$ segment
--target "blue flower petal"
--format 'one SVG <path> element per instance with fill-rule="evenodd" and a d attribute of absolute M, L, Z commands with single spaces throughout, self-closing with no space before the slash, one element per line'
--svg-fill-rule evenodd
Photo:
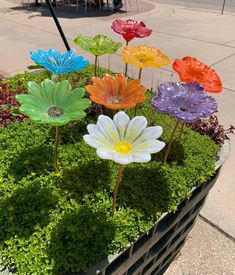
<path fill-rule="evenodd" d="M 79 56 L 75 55 L 73 51 L 69 51 L 64 54 L 62 54 L 56 50 L 52 48 L 47 52 L 43 50 L 38 50 L 38 52 L 36 52 L 30 51 L 31 59 L 36 63 L 42 66 L 53 73 L 58 74 L 65 74 L 74 71 L 80 70 L 82 69 L 90 63 L 81 56 Z"/>

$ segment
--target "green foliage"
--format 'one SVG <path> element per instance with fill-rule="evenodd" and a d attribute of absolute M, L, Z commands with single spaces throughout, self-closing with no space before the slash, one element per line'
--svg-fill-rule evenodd
<path fill-rule="evenodd" d="M 207 136 L 200 135 L 186 126 L 180 141 L 178 131 L 169 156 L 167 165 L 163 166 L 161 162 L 165 149 L 159 154 L 154 155 L 151 162 L 140 164 L 131 164 L 125 167 L 117 202 L 118 210 L 115 216 L 111 217 L 112 195 L 118 170 L 118 165 L 110 161 L 105 161 L 98 158 L 94 149 L 83 142 L 82 136 L 87 133 L 86 126 L 95 119 L 89 116 L 82 121 L 71 123 L 61 128 L 61 143 L 59 147 L 59 165 L 62 169 L 60 174 L 55 174 L 52 164 L 53 149 L 55 134 L 55 129 L 51 127 L 33 124 L 29 120 L 21 123 L 14 122 L 8 127 L 2 128 L 0 134 L 1 145 L 0 164 L 0 253 L 3 264 L 14 269 L 17 274 L 62 274 L 69 271 L 77 271 L 84 270 L 107 255 L 118 252 L 127 247 L 129 243 L 135 240 L 142 234 L 150 229 L 155 221 L 164 211 L 175 211 L 181 200 L 188 195 L 191 188 L 209 179 L 214 174 L 214 164 L 219 147 Z M 148 103 L 152 95 L 149 93 L 147 102 L 138 108 L 138 114 L 144 114 L 151 125 L 157 124 L 163 126 L 164 132 L 161 140 L 168 141 L 175 121 L 170 116 L 155 113 Z M 79 79 L 74 86 L 84 85 L 91 77 L 93 70 L 91 66 L 84 70 L 84 79 L 81 72 L 69 76 Z M 8 80 L 12 88 L 19 78 Z M 40 82 L 42 77 L 38 74 L 38 78 L 32 80 Z M 128 114 L 133 117 L 133 110 Z"/>

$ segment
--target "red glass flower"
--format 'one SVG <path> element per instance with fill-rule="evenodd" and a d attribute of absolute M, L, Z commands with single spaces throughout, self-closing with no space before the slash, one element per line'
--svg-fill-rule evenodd
<path fill-rule="evenodd" d="M 120 19 L 116 19 L 118 20 L 114 20 L 111 27 L 116 33 L 121 34 L 128 44 L 129 40 L 130 41 L 134 38 L 143 38 L 149 36 L 152 32 L 152 30 L 146 27 L 144 23 L 142 21 L 138 21 L 130 19 L 124 21 Z"/>
<path fill-rule="evenodd" d="M 222 83 L 219 76 L 215 71 L 215 70 L 211 68 L 197 59 L 193 57 L 185 57 L 182 59 L 177 59 L 174 61 L 172 66 L 175 72 L 176 71 L 179 75 L 179 77 L 182 82 L 197 82 L 201 84 L 204 88 L 206 92 L 218 93 L 222 91 Z"/>

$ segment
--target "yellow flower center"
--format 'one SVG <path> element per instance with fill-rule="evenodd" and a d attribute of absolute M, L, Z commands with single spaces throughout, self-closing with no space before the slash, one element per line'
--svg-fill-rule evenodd
<path fill-rule="evenodd" d="M 151 62 L 153 61 L 153 57 L 152 54 L 148 53 L 141 53 L 137 55 L 137 58 L 139 62 L 143 64 L 147 62 Z"/>
<path fill-rule="evenodd" d="M 125 141 L 121 141 L 117 143 L 114 145 L 114 149 L 117 150 L 115 151 L 121 154 L 126 154 L 130 152 L 132 148 L 131 144 Z"/>

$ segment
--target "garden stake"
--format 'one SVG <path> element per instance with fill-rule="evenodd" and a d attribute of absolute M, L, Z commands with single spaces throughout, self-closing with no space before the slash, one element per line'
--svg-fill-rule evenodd
<path fill-rule="evenodd" d="M 121 164 L 119 164 L 119 168 L 118 177 L 116 181 L 115 189 L 113 193 L 113 199 L 112 212 L 112 216 L 113 216 L 116 210 L 116 201 L 119 185 L 120 185 L 123 173 L 124 166 Z"/>
<path fill-rule="evenodd" d="M 138 79 L 141 80 L 142 68 L 139 69 L 139 74 Z M 138 104 L 136 104 L 134 114 L 135 117 L 136 115 L 138 106 L 140 105 Z"/>
<path fill-rule="evenodd" d="M 165 164 L 167 160 L 167 158 L 169 154 L 173 140 L 174 135 L 180 123 L 179 119 L 178 121 L 177 119 L 175 126 L 171 135 L 170 139 L 166 152 L 164 159 L 163 164 Z"/>
<path fill-rule="evenodd" d="M 97 75 L 97 63 L 98 57 L 99 56 L 95 55 L 95 61 L 94 74 L 95 78 Z"/>
<path fill-rule="evenodd" d="M 125 63 L 125 76 L 127 76 L 128 67 L 128 63 Z M 126 46 L 128 46 L 128 41 L 126 41 Z"/>
<path fill-rule="evenodd" d="M 57 174 L 58 172 L 59 174 L 58 161 L 58 147 L 60 140 L 59 132 L 59 128 L 60 127 L 56 126 L 56 137 L 55 144 L 54 153 L 54 157 L 53 164 Z"/>
<path fill-rule="evenodd" d="M 140 68 L 139 71 L 138 79 L 141 80 L 142 70 L 142 68 Z"/>
<path fill-rule="evenodd" d="M 52 4 L 50 0 L 46 0 L 46 3 L 49 9 L 54 21 L 59 32 L 62 39 L 67 50 L 68 51 L 70 51 L 70 47 L 64 33 L 57 17 L 53 8 Z"/>

